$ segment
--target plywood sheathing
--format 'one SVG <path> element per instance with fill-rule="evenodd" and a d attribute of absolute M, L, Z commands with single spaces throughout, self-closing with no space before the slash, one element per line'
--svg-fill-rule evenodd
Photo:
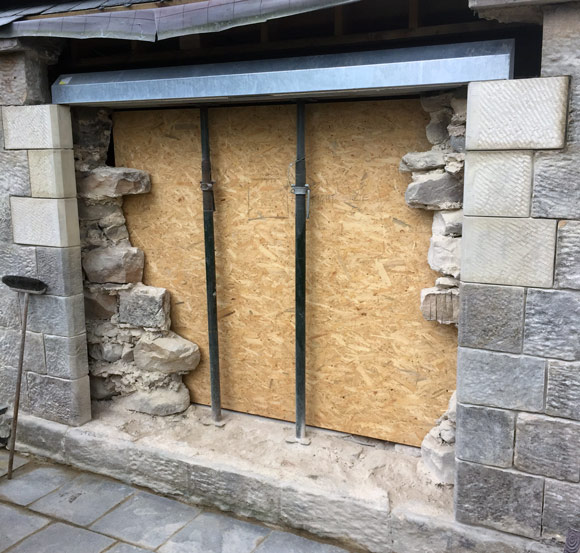
<path fill-rule="evenodd" d="M 307 243 L 307 424 L 419 446 L 436 418 L 444 412 L 455 383 L 456 331 L 423 320 L 419 306 L 420 291 L 436 278 L 426 263 L 431 227 L 431 214 L 408 208 L 403 200 L 408 178 L 398 173 L 399 159 L 409 151 L 429 148 L 424 135 L 427 118 L 416 99 L 308 105 L 307 110 L 307 174 L 313 189 Z M 288 190 L 288 170 L 295 157 L 295 109 L 292 105 L 210 109 L 212 158 L 216 188 L 216 247 L 223 405 L 230 409 L 287 420 L 294 418 L 294 238 L 293 199 Z M 125 210 L 132 243 L 146 251 L 145 282 L 171 290 L 173 329 L 202 347 L 202 365 L 188 381 L 194 402 L 209 403 L 203 224 L 200 187 L 199 111 L 192 109 L 116 113 L 114 135 L 117 164 L 148 170 L 153 182 L 151 195 L 125 199 Z"/>

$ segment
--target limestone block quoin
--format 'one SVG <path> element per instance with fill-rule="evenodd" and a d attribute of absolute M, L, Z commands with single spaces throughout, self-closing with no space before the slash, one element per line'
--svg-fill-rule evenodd
<path fill-rule="evenodd" d="M 478 82 L 470 82 L 468 90 L 466 145 L 467 150 L 550 149 L 564 148 L 565 136 L 567 112 L 569 77 L 550 77 L 525 79 Z"/>
<path fill-rule="evenodd" d="M 580 221 L 560 221 L 558 225 L 557 246 L 555 269 L 555 287 L 564 288 L 580 289 Z"/>
<path fill-rule="evenodd" d="M 74 380 L 88 375 L 87 341 L 85 333 L 79 335 L 70 337 L 47 335 L 44 336 L 47 371 L 48 375 L 60 378 Z"/>
<path fill-rule="evenodd" d="M 63 296 L 72 296 L 83 292 L 81 258 L 81 253 L 80 246 L 65 248 L 37 247 L 36 251 L 38 271 L 38 278 L 48 285 L 47 294 Z"/>
<path fill-rule="evenodd" d="M 30 181 L 31 193 L 33 197 L 48 198 L 76 198 L 76 186 L 73 151 L 69 149 L 59 149 L 57 150 L 29 150 L 28 154 L 28 158 L 30 173 Z"/>
<path fill-rule="evenodd" d="M 462 279 L 467 282 L 473 282 L 522 286 L 551 287 L 553 282 L 554 262 L 556 235 L 556 220 L 478 217 L 465 217 L 463 225 L 462 260 Z"/>
<path fill-rule="evenodd" d="M 48 295 L 36 296 L 31 296 L 30 301 L 28 327 L 31 331 L 61 336 L 75 336 L 85 332 L 84 299 L 82 294 L 65 297 Z"/>
<path fill-rule="evenodd" d="M 548 378 L 546 398 L 546 413 L 550 415 L 572 419 L 580 421 L 580 363 L 571 363 L 559 361 L 550 361 L 548 365 Z"/>

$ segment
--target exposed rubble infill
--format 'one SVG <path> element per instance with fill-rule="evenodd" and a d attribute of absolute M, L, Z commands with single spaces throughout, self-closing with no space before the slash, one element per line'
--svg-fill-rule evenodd
<path fill-rule="evenodd" d="M 167 289 L 143 285 L 144 253 L 131 244 L 122 207 L 124 195 L 149 193 L 151 187 L 150 176 L 141 170 L 106 166 L 112 127 L 110 113 L 105 110 L 84 108 L 73 110 L 73 122 L 83 268 L 91 392 L 93 399 L 109 399 L 117 395 L 127 396 L 124 404 L 128 409 L 154 415 L 169 415 L 184 411 L 190 404 L 189 392 L 182 380 L 183 375 L 195 369 L 200 362 L 199 346 L 170 331 L 170 295 Z"/>
<path fill-rule="evenodd" d="M 12 417 L 7 404 L 0 404 L 0 448 L 6 447 L 10 436 L 11 428 L 11 421 Z"/>

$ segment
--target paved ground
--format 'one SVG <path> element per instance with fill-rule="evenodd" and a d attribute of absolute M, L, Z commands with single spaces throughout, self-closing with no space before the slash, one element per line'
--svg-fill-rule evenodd
<path fill-rule="evenodd" d="M 83 473 L 56 465 L 40 464 L 19 457 L 13 481 L 6 480 L 7 450 L 0 450 L 0 553 L 144 553 L 154 551 L 160 553 L 348 553 L 344 549 L 211 512 L 129 486 L 107 478 L 88 473 Z"/>

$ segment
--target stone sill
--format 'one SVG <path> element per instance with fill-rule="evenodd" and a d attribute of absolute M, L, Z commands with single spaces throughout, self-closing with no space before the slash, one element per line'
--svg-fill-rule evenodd
<path fill-rule="evenodd" d="M 412 448 L 316 429 L 309 429 L 310 446 L 286 443 L 285 438 L 292 435 L 294 425 L 232 412 L 226 413 L 226 426 L 221 428 L 206 424 L 209 408 L 193 406 L 181 415 L 160 418 L 129 412 L 117 401 L 95 402 L 92 409 L 95 419 L 81 427 L 74 428 L 24 414 L 20 418 L 17 449 L 21 452 L 40 456 L 81 469 L 103 474 L 193 503 L 215 508 L 271 524 L 289 527 L 334 540 L 348 547 L 382 553 L 466 553 L 466 543 L 470 544 L 468 551 L 480 553 L 495 551 L 506 553 L 553 553 L 561 551 L 529 540 L 491 530 L 463 525 L 452 521 L 452 487 L 436 485 L 429 480 Z"/>

